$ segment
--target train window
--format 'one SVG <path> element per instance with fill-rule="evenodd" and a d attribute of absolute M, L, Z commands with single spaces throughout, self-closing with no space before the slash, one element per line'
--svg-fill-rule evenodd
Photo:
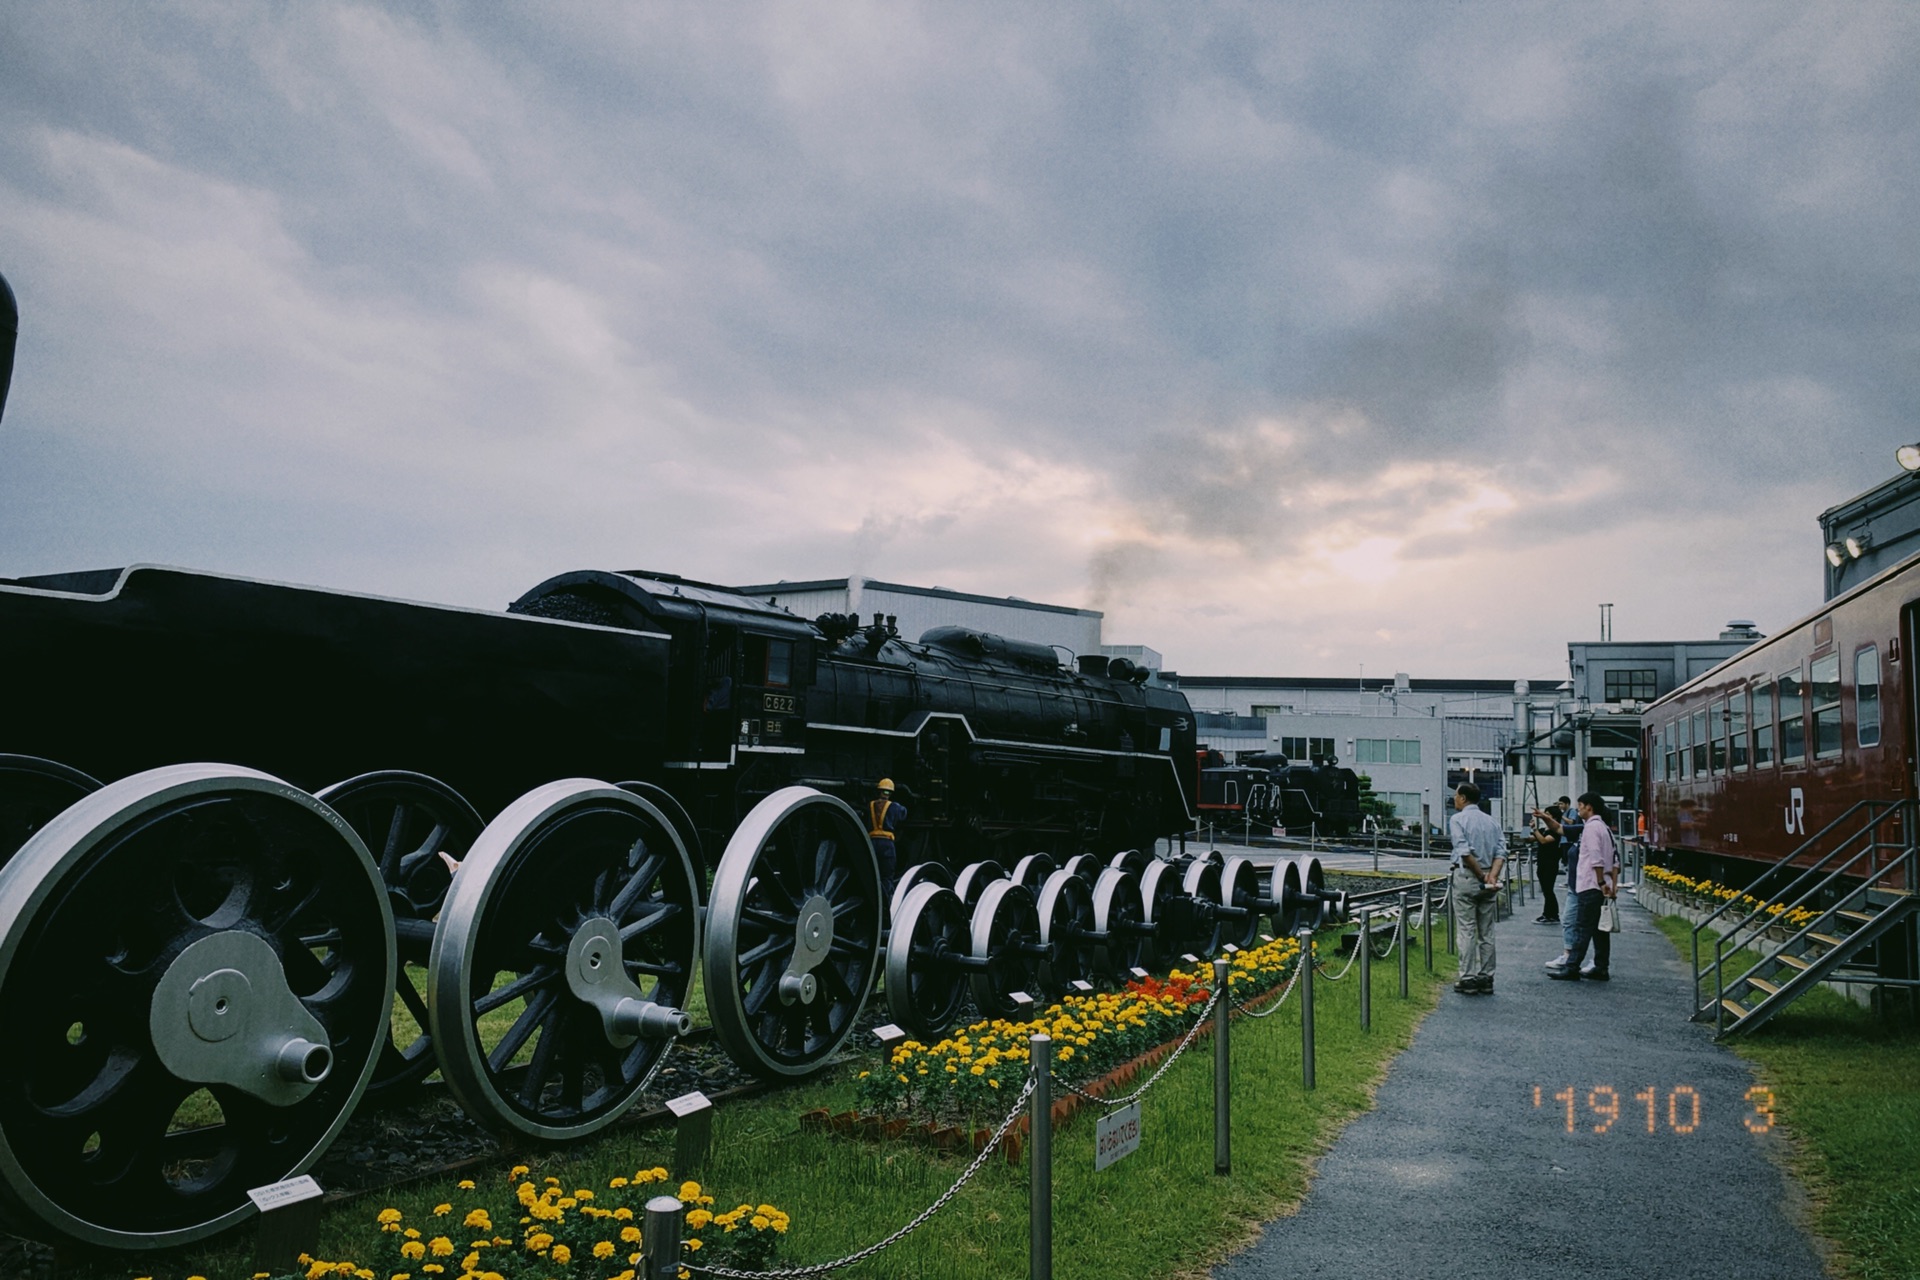
<path fill-rule="evenodd" d="M 1752 760 L 1754 768 L 1771 767 L 1775 754 L 1774 707 L 1772 685 L 1768 683 L 1754 686 L 1752 694 L 1753 750 Z"/>
<path fill-rule="evenodd" d="M 1669 721 L 1663 727 L 1661 733 L 1661 757 L 1663 764 L 1662 780 L 1671 781 L 1676 777 L 1675 766 L 1675 722 Z"/>
<path fill-rule="evenodd" d="M 1812 716 L 1810 738 L 1815 758 L 1827 758 L 1842 754 L 1839 653 L 1830 653 L 1814 660 L 1811 666 L 1811 686 Z"/>
<path fill-rule="evenodd" d="M 775 640 L 767 644 L 766 685 L 774 687 L 788 687 L 791 683 L 793 645 L 791 641 Z"/>
<path fill-rule="evenodd" d="M 1690 757 L 1690 719 L 1683 715 L 1675 722 L 1676 764 L 1675 778 L 1685 779 L 1691 776 Z"/>
<path fill-rule="evenodd" d="M 1805 759 L 1803 684 L 1800 670 L 1780 674 L 1778 678 L 1781 749 L 1781 760 L 1783 764 L 1797 763 Z"/>
<path fill-rule="evenodd" d="M 1692 750 L 1691 773 L 1697 777 L 1706 775 L 1708 771 L 1708 737 L 1707 712 L 1703 710 L 1693 714 L 1691 736 Z"/>
<path fill-rule="evenodd" d="M 1728 742 L 1729 766 L 1732 771 L 1743 772 L 1747 769 L 1749 744 L 1747 706 L 1747 694 L 1743 691 L 1732 694 L 1729 700 Z"/>
<path fill-rule="evenodd" d="M 1715 702 L 1710 710 L 1710 769 L 1713 774 L 1720 775 L 1726 773 L 1728 760 L 1727 736 L 1730 718 L 1727 701 L 1723 699 Z"/>
<path fill-rule="evenodd" d="M 1872 747 L 1880 744 L 1880 668 L 1876 646 L 1866 646 L 1856 653 L 1856 721 L 1857 743 L 1860 747 Z"/>

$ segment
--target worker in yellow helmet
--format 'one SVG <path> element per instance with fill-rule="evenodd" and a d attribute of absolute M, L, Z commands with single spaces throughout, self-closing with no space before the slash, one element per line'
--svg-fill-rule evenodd
<path fill-rule="evenodd" d="M 867 804 L 868 832 L 881 874 L 883 898 L 890 900 L 898 875 L 896 832 L 908 815 L 907 808 L 893 800 L 894 784 L 890 778 L 881 778 L 875 788 L 876 796 Z"/>

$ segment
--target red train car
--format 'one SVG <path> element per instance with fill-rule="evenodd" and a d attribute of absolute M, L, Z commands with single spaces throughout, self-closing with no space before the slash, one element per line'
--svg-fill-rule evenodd
<path fill-rule="evenodd" d="M 1744 885 L 1767 866 L 1795 853 L 1861 800 L 1902 800 L 1916 795 L 1914 648 L 1920 604 L 1920 560 L 1910 560 L 1878 575 L 1652 704 L 1643 716 L 1642 791 L 1650 847 L 1670 853 L 1676 864 L 1728 884 Z M 1795 861 L 1813 861 L 1822 850 L 1812 848 Z"/>

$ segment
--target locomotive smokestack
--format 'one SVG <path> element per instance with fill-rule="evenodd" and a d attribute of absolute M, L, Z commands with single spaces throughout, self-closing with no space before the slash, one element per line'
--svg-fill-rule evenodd
<path fill-rule="evenodd" d="M 4 417 L 5 404 L 13 366 L 18 327 L 18 312 L 15 298 L 4 276 L 0 276 L 0 420 Z"/>

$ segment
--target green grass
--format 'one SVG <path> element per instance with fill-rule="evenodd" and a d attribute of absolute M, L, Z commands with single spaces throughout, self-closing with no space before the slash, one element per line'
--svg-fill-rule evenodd
<path fill-rule="evenodd" d="M 1920 1276 L 1920 1030 L 1909 1020 L 1883 1018 L 1831 991 L 1822 988 L 1803 997 L 1754 1032 L 1730 1043 L 1736 1053 L 1756 1064 L 1761 1082 L 1774 1091 L 1782 1126 L 1796 1141 L 1795 1169 L 1815 1199 L 1817 1230 L 1833 1244 L 1840 1273 L 1858 1280 L 1890 1280 Z M 1687 959 L 1691 926 L 1677 917 L 1661 917 L 1657 923 Z"/>
<path fill-rule="evenodd" d="M 1054 1137 L 1055 1273 L 1063 1280 L 1115 1280 L 1195 1274 L 1251 1239 L 1260 1223 L 1292 1208 L 1305 1193 L 1314 1160 L 1369 1102 L 1387 1064 L 1408 1042 L 1453 967 L 1439 955 L 1431 977 L 1415 955 L 1412 999 L 1397 998 L 1397 965 L 1379 964 L 1374 976 L 1372 1032 L 1358 1030 L 1358 965 L 1342 981 L 1316 983 L 1317 1091 L 1301 1086 L 1298 992 L 1275 1018 L 1234 1022 L 1234 1172 L 1225 1178 L 1213 1176 L 1212 1042 L 1199 1040 L 1144 1099 L 1141 1149 L 1098 1175 L 1092 1170 L 1095 1111 L 1084 1109 Z M 700 1177 L 724 1208 L 739 1201 L 772 1202 L 794 1218 L 779 1263 L 797 1264 L 841 1257 L 889 1233 L 940 1196 L 967 1161 L 904 1143 L 883 1144 L 799 1130 L 796 1117 L 810 1108 L 852 1109 L 862 1060 L 788 1091 L 730 1102 L 716 1112 L 714 1157 Z M 1027 1274 L 1027 1166 L 997 1160 L 923 1229 L 870 1262 L 837 1274 L 851 1276 L 999 1279 Z M 397 1237 L 380 1234 L 372 1219 L 388 1202 L 423 1227 L 435 1203 L 474 1204 L 477 1192 L 459 1192 L 446 1180 L 336 1207 L 323 1217 L 320 1256 L 359 1258 L 387 1280 L 390 1261 Z M 672 1162 L 670 1131 L 616 1130 L 589 1142 L 529 1158 L 536 1179 L 552 1174 L 570 1186 L 604 1187 L 609 1177 Z M 253 1271 L 241 1245 L 223 1244 L 123 1265 L 120 1260 L 74 1272 L 75 1276 L 246 1279 Z M 498 1169 L 472 1173 L 483 1189 L 503 1185 L 508 1160 Z M 579 1280 L 604 1274 L 577 1261 L 566 1273 Z M 504 1195 L 489 1197 L 499 1215 Z"/>

